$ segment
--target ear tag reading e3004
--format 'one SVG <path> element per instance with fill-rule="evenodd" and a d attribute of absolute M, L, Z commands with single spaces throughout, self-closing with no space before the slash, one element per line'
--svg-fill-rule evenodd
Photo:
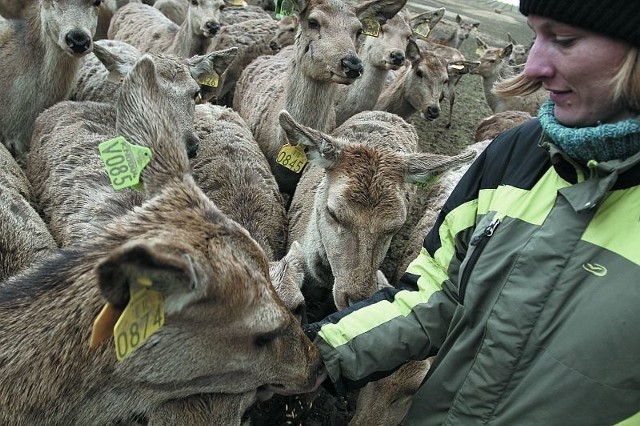
<path fill-rule="evenodd" d="M 142 171 L 151 159 L 152 155 L 150 148 L 130 144 L 124 137 L 120 136 L 113 139 L 100 143 L 98 147 L 102 159 L 106 167 L 112 185 L 114 189 L 118 190 L 126 188 L 141 189 L 140 182 L 140 176 Z"/>

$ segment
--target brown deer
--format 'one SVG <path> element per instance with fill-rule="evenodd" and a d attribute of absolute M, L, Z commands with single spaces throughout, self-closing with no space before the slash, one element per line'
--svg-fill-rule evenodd
<path fill-rule="evenodd" d="M 456 15 L 455 22 L 456 22 L 456 26 L 453 32 L 447 37 L 432 37 L 429 41 L 439 44 L 454 48 L 459 49 L 462 44 L 469 36 L 471 32 L 479 27 L 480 23 L 470 23 L 465 21 L 460 15 Z"/>

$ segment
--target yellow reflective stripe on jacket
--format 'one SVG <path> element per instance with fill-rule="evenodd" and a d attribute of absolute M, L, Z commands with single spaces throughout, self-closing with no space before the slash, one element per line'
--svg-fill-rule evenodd
<path fill-rule="evenodd" d="M 637 413 L 631 417 L 624 420 L 623 421 L 616 424 L 613 426 L 640 426 L 640 412 Z"/>

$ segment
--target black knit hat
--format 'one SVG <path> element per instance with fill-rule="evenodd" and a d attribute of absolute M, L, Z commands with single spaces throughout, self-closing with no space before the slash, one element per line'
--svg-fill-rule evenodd
<path fill-rule="evenodd" d="M 547 17 L 563 23 L 582 28 L 615 38 L 624 40 L 635 46 L 640 48 L 640 0 L 520 0 L 520 12 L 526 16 L 532 14 Z"/>

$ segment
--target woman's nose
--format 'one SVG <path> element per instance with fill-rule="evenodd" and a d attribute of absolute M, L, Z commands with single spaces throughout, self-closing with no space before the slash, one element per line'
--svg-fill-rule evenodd
<path fill-rule="evenodd" d="M 524 72 L 525 77 L 531 80 L 541 80 L 551 78 L 554 72 L 554 68 L 549 54 L 549 50 L 544 41 L 536 39 L 531 47 L 528 58 L 525 65 Z"/>

